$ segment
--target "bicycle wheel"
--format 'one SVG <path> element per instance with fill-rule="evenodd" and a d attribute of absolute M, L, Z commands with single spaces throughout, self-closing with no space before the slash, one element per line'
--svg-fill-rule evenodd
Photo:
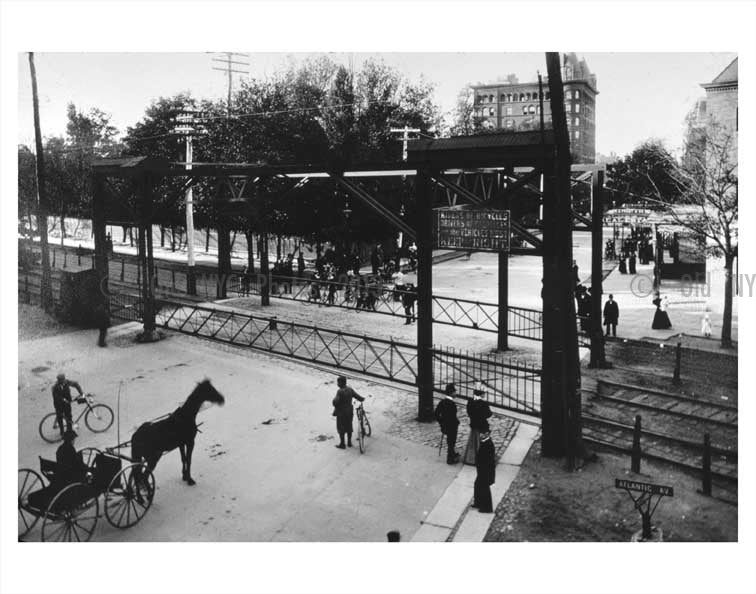
<path fill-rule="evenodd" d="M 42 418 L 39 427 L 39 433 L 43 440 L 49 443 L 55 443 L 62 440 L 62 435 L 58 425 L 56 413 L 51 413 Z"/>
<path fill-rule="evenodd" d="M 363 415 L 366 432 L 365 433 L 366 436 L 371 436 L 372 431 L 371 427 L 367 413 L 363 411 Z"/>
<path fill-rule="evenodd" d="M 98 433 L 103 432 L 110 428 L 113 423 L 114 417 L 113 411 L 108 405 L 102 404 L 97 404 L 90 407 L 85 416 L 85 423 L 92 432 Z"/>
<path fill-rule="evenodd" d="M 364 453 L 365 449 L 364 438 L 365 440 L 365 431 L 363 421 L 363 417 L 361 413 L 359 416 L 359 421 L 357 431 L 357 437 L 360 453 Z"/>

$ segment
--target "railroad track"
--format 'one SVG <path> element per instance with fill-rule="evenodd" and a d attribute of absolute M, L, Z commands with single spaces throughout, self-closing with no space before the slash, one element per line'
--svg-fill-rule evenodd
<path fill-rule="evenodd" d="M 641 415 L 641 453 L 647 459 L 666 462 L 689 471 L 700 473 L 702 469 L 704 433 L 710 434 L 712 474 L 719 482 L 732 486 L 737 483 L 737 439 L 738 435 L 737 408 L 723 403 L 631 385 L 599 380 L 595 389 L 584 389 L 583 437 L 587 442 L 630 453 L 633 441 L 635 415 Z"/>

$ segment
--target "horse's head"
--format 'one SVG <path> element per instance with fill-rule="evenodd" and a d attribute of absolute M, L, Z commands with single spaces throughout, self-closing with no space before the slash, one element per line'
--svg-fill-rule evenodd
<path fill-rule="evenodd" d="M 195 389 L 195 393 L 202 404 L 204 403 L 216 404 L 220 406 L 224 405 L 225 399 L 223 395 L 215 389 L 215 388 L 207 378 L 201 382 L 198 382 L 197 388 Z"/>

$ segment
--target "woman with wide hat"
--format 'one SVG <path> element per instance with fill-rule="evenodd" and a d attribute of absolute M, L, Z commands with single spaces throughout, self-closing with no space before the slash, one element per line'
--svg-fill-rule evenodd
<path fill-rule="evenodd" d="M 487 402 L 483 399 L 485 391 L 481 383 L 477 382 L 473 392 L 474 398 L 468 402 L 466 408 L 470 424 L 470 433 L 464 456 L 464 464 L 476 465 L 478 448 L 480 444 L 481 434 L 488 433 L 490 429 L 488 419 L 493 415 Z"/>

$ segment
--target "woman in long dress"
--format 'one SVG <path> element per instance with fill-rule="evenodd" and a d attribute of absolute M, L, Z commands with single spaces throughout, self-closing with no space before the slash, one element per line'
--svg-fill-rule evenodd
<path fill-rule="evenodd" d="M 652 324 L 652 329 L 668 329 L 672 326 L 667 312 L 668 306 L 668 298 L 666 295 L 662 299 L 658 293 L 652 303 L 656 306 L 656 310 Z"/>
<path fill-rule="evenodd" d="M 481 434 L 489 432 L 489 427 L 488 418 L 493 415 L 488 404 L 482 397 L 485 393 L 481 384 L 477 384 L 473 392 L 474 396 L 473 400 L 468 401 L 466 408 L 468 414 L 470 425 L 470 432 L 463 460 L 465 464 L 476 465 L 477 458 L 477 454 L 480 444 Z"/>

